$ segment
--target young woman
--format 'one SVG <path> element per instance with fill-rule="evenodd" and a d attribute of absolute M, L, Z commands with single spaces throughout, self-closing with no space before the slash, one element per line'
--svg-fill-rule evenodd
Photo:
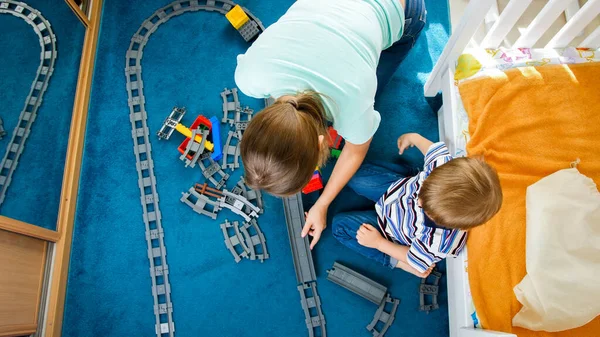
<path fill-rule="evenodd" d="M 380 124 L 380 115 L 374 108 L 375 95 L 388 81 L 414 44 L 425 24 L 426 11 L 423 0 L 297 0 L 281 18 L 262 33 L 245 54 L 239 55 L 235 78 L 238 88 L 246 95 L 258 98 L 275 98 L 275 103 L 256 115 L 249 124 L 241 144 L 241 153 L 247 184 L 275 195 L 284 196 L 299 192 L 309 181 L 316 167 L 324 164 L 328 157 L 327 123 L 331 122 L 346 143 L 322 194 L 313 207 L 309 210 L 302 235 L 312 235 L 311 250 L 318 241 L 325 227 L 328 206 L 358 169 L 364 159 L 373 136 Z"/>

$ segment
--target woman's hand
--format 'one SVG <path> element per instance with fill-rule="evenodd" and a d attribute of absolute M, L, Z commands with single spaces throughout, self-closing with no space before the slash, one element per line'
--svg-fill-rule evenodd
<path fill-rule="evenodd" d="M 363 246 L 371 248 L 379 249 L 379 244 L 381 240 L 385 240 L 378 230 L 376 228 L 369 224 L 364 223 L 359 229 L 356 237 L 359 243 Z"/>
<path fill-rule="evenodd" d="M 304 238 L 307 234 L 312 236 L 312 240 L 310 246 L 311 251 L 319 240 L 323 231 L 326 227 L 327 207 L 317 203 L 309 210 L 310 211 L 305 213 L 306 217 L 306 222 L 301 234 Z"/>

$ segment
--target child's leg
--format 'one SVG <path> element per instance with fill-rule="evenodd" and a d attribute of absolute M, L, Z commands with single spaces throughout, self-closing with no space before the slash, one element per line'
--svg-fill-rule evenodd
<path fill-rule="evenodd" d="M 405 177 L 405 175 L 401 174 L 380 166 L 365 161 L 360 167 L 348 183 L 348 186 L 354 190 L 358 194 L 374 202 L 376 202 L 387 190 L 391 184 Z"/>
<path fill-rule="evenodd" d="M 358 230 L 363 223 L 370 224 L 377 228 L 377 216 L 375 210 L 371 210 L 367 211 L 360 211 L 340 213 L 333 218 L 332 227 L 333 234 L 336 239 L 346 246 L 368 258 L 372 259 L 385 266 L 394 269 L 399 261 L 383 253 L 376 249 L 363 246 L 359 244 L 356 238 Z"/>

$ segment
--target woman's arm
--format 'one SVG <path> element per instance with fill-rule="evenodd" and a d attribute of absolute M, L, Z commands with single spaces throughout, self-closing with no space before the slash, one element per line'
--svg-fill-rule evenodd
<path fill-rule="evenodd" d="M 363 161 L 369 148 L 372 138 L 366 142 L 359 145 L 347 142 L 346 143 L 322 194 L 307 214 L 306 223 L 302 231 L 303 237 L 309 234 L 313 237 L 310 247 L 312 249 L 319 240 L 322 232 L 326 227 L 326 223 L 327 209 L 331 203 L 356 172 Z"/>

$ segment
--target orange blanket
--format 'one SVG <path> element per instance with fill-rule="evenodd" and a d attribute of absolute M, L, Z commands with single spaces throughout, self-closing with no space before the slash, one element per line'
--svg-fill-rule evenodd
<path fill-rule="evenodd" d="M 525 206 L 526 187 L 540 179 L 568 166 L 578 158 L 582 161 L 578 167 L 581 173 L 593 179 L 600 187 L 600 62 L 587 64 L 561 65 L 512 69 L 505 72 L 505 76 L 494 78 L 485 77 L 462 83 L 459 88 L 470 121 L 469 128 L 471 139 L 467 146 L 469 156 L 483 155 L 488 162 L 498 170 L 504 194 L 504 202 L 501 210 L 491 221 L 471 231 L 468 242 L 469 277 L 474 304 L 483 326 L 488 329 L 514 333 L 521 337 L 539 336 L 566 337 L 585 337 L 600 336 L 600 316 L 581 328 L 555 333 L 535 332 L 520 328 L 512 327 L 511 320 L 521 307 L 514 294 L 513 288 L 526 275 L 525 258 L 526 227 Z"/>

